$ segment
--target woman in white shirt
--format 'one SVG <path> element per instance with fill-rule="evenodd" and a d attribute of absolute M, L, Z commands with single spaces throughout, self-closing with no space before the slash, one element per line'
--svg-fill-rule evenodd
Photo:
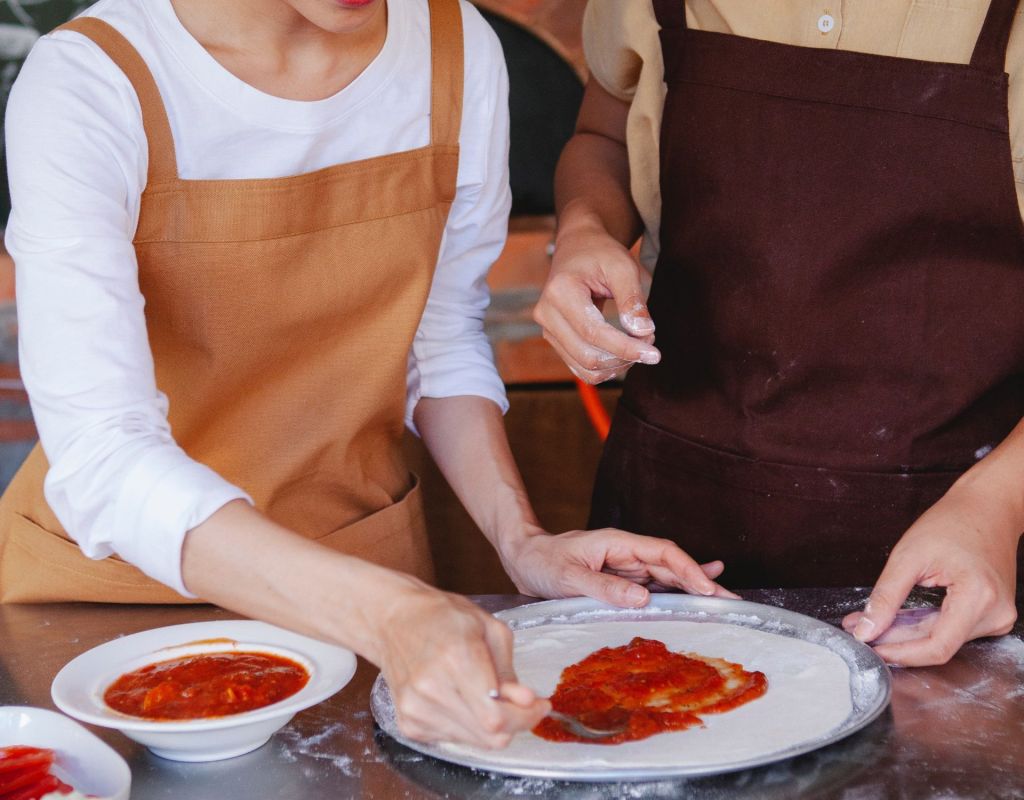
<path fill-rule="evenodd" d="M 483 332 L 487 270 L 503 246 L 508 211 L 506 78 L 498 43 L 478 14 L 459 0 L 146 0 L 103 0 L 72 24 L 43 39 L 28 59 L 9 104 L 7 142 L 14 209 L 6 238 L 17 265 L 22 370 L 42 440 L 0 503 L 0 600 L 9 601 L 82 600 L 161 603 L 195 597 L 351 647 L 380 666 L 395 692 L 403 728 L 409 736 L 499 746 L 544 715 L 548 704 L 514 681 L 509 630 L 461 599 L 433 589 L 418 492 L 398 450 L 403 418 L 415 427 L 522 591 L 540 596 L 587 594 L 629 606 L 646 603 L 649 581 L 712 595 L 721 564 L 698 566 L 674 545 L 613 530 L 547 535 L 536 522 L 509 452 L 500 418 L 506 402 Z M 509 702 L 492 702 L 496 687 Z"/>

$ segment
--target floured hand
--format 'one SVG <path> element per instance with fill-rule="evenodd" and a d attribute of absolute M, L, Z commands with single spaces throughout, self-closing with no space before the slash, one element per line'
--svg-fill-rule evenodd
<path fill-rule="evenodd" d="M 859 640 L 872 643 L 878 654 L 890 664 L 902 666 L 925 666 L 947 663 L 965 642 L 976 638 L 1009 633 L 1015 621 L 1016 550 L 1020 534 L 1015 521 L 998 500 L 974 481 L 958 482 L 905 533 L 892 552 L 863 612 L 850 615 L 843 622 Z M 913 586 L 944 587 L 947 593 L 938 614 L 924 615 L 912 626 L 892 626 Z"/>
<path fill-rule="evenodd" d="M 573 531 L 557 535 L 538 533 L 519 540 L 510 552 L 501 552 L 504 567 L 520 591 L 537 597 L 556 598 L 584 595 L 619 606 L 643 606 L 649 601 L 650 591 L 665 590 L 732 598 L 738 597 L 714 581 L 725 569 L 721 561 L 700 565 L 672 541 L 633 534 L 614 529 L 602 529 L 591 531 Z"/>

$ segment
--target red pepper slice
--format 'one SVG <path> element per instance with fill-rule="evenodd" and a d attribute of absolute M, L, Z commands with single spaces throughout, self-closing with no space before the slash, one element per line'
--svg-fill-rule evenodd
<path fill-rule="evenodd" d="M 55 757 L 53 751 L 48 749 L 24 746 L 13 746 L 0 749 L 0 781 L 9 773 L 20 770 L 26 767 L 41 766 L 48 770 L 53 763 Z M 4 785 L 0 783 L 0 790 Z"/>
<path fill-rule="evenodd" d="M 30 786 L 10 792 L 0 790 L 0 800 L 37 800 L 47 794 L 61 788 L 64 784 L 53 775 L 46 775 L 42 780 Z"/>

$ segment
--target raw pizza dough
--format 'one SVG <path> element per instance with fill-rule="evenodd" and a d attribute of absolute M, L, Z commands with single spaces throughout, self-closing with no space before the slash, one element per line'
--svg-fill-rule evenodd
<path fill-rule="evenodd" d="M 519 734 L 503 751 L 487 751 L 447 743 L 440 747 L 454 754 L 484 759 L 496 765 L 541 768 L 587 767 L 646 768 L 722 765 L 767 756 L 822 737 L 840 725 L 852 713 L 849 666 L 839 655 L 818 644 L 735 625 L 662 620 L 538 626 L 515 631 L 515 665 L 520 681 L 544 696 L 552 695 L 563 669 L 602 647 L 626 645 L 635 635 L 661 641 L 671 650 L 723 658 L 767 675 L 768 689 L 765 695 L 726 713 L 700 715 L 706 725 L 617 745 L 602 745 L 548 742 L 528 732 Z"/>

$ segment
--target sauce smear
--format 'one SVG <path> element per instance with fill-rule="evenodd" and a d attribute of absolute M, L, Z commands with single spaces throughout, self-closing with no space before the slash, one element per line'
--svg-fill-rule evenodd
<path fill-rule="evenodd" d="M 577 718 L 586 726 L 597 729 L 615 729 L 627 724 L 623 732 L 601 739 L 585 739 L 567 730 L 560 721 L 547 716 L 532 730 L 537 736 L 551 741 L 596 744 L 615 744 L 643 739 L 659 733 L 681 730 L 702 724 L 700 713 L 720 713 L 740 706 L 763 695 L 768 688 L 764 673 L 745 671 L 742 666 L 721 659 L 672 652 L 660 641 L 635 637 L 628 645 L 600 649 L 563 671 L 559 683 L 550 699 L 554 710 Z"/>
<path fill-rule="evenodd" d="M 257 709 L 277 702 L 294 694 L 304 687 L 309 679 L 309 674 L 303 666 L 289 659 L 265 653 L 245 652 L 221 652 L 179 658 L 151 664 L 121 676 L 105 692 L 104 701 L 116 711 L 141 718 L 157 720 L 183 720 L 219 717 Z"/>

